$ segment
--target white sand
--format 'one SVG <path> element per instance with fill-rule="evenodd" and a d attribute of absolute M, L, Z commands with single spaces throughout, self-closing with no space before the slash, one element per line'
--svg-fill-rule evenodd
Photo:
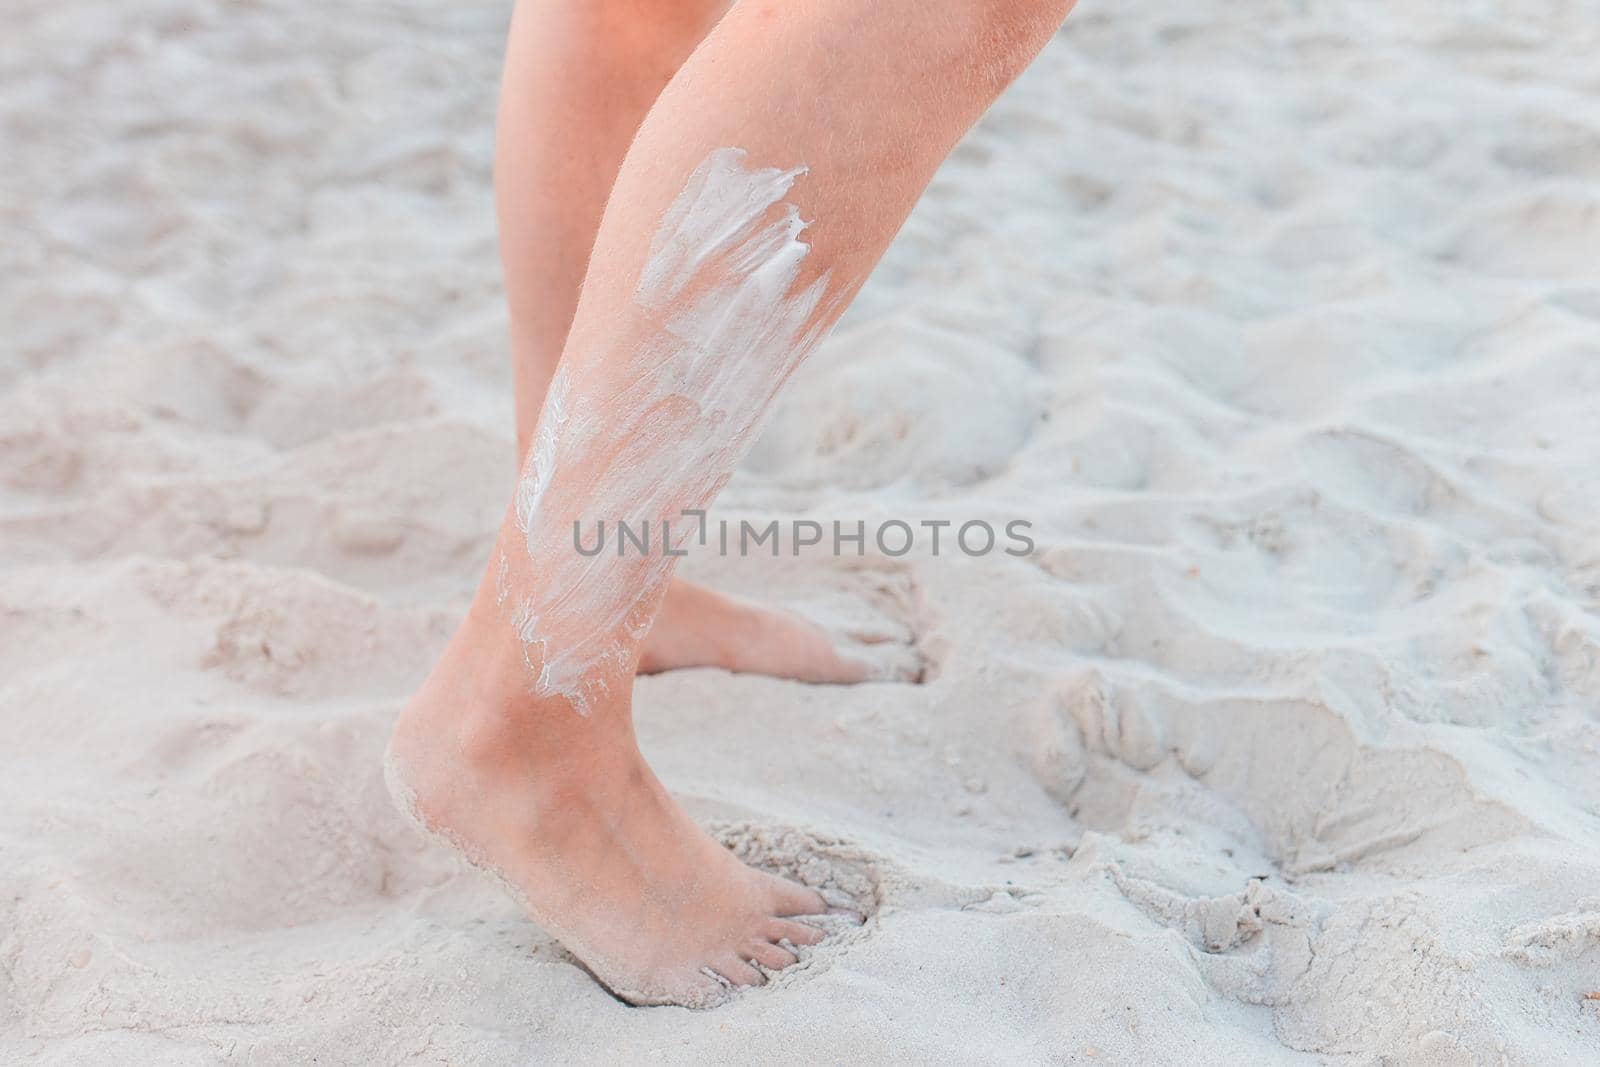
<path fill-rule="evenodd" d="M 506 4 L 14 0 L 0 53 L 0 752 L 0 1062 L 33 1064 L 1022 1063 L 1596 1063 L 1599 1052 L 1600 903 L 1600 7 L 1593 3 L 1084 2 L 1061 39 L 953 156 L 841 331 L 808 368 L 724 502 L 729 516 L 1033 519 L 1036 557 L 692 562 L 696 575 L 779 599 L 898 603 L 933 668 L 928 685 L 826 689 L 705 671 L 645 680 L 637 691 L 642 739 L 665 779 L 744 851 L 870 902 L 873 919 L 766 988 L 712 1013 L 630 1009 L 613 1000 L 493 889 L 421 843 L 387 804 L 378 763 L 388 724 L 447 633 L 484 559 L 513 475 L 504 333 L 488 186 L 491 107 Z"/>

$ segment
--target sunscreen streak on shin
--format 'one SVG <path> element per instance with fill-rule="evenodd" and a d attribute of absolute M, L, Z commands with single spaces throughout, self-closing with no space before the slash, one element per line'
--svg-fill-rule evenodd
<path fill-rule="evenodd" d="M 566 366 L 553 381 L 516 498 L 516 516 L 529 553 L 531 588 L 521 592 L 512 615 L 540 695 L 563 695 L 585 714 L 592 698 L 621 677 L 632 644 L 643 638 L 672 566 L 661 539 L 664 519 L 678 523 L 674 548 L 690 537 L 682 510 L 707 507 L 745 454 L 782 384 L 825 333 L 827 275 L 796 290 L 800 265 L 809 248 L 798 239 L 806 224 L 785 197 L 804 169 L 749 168 L 743 150 L 727 148 L 711 152 L 664 215 L 633 297 L 640 325 L 602 359 L 572 365 L 588 387 L 577 399 Z M 574 545 L 574 521 L 649 524 L 650 550 L 582 556 Z"/>

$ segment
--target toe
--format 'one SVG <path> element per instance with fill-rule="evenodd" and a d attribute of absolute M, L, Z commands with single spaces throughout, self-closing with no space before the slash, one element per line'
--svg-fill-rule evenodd
<path fill-rule="evenodd" d="M 697 972 L 679 975 L 659 986 L 653 985 L 647 988 L 636 988 L 623 984 L 606 984 L 624 1002 L 638 1006 L 676 1005 L 695 1010 L 704 1010 L 719 1006 L 727 1001 L 731 995 L 729 983 L 707 967 Z"/>
<path fill-rule="evenodd" d="M 811 915 L 824 914 L 827 910 L 826 902 L 813 890 L 781 878 L 768 876 L 769 884 L 772 891 L 771 913 L 778 916 Z"/>
<path fill-rule="evenodd" d="M 747 958 L 771 970 L 781 970 L 797 962 L 797 956 L 783 947 L 766 941 L 753 941 L 746 946 L 745 954 Z"/>
<path fill-rule="evenodd" d="M 692 1010 L 706 1010 L 720 1006 L 729 1000 L 731 993 L 724 983 L 706 976 L 692 984 L 684 996 L 668 1003 L 677 1003 Z"/>
<path fill-rule="evenodd" d="M 817 928 L 804 923 L 786 919 L 772 919 L 763 932 L 768 940 L 775 942 L 786 940 L 795 945 L 811 946 L 820 942 L 825 934 Z"/>
<path fill-rule="evenodd" d="M 854 642 L 866 645 L 877 645 L 890 643 L 911 644 L 913 637 L 911 629 L 904 624 L 886 619 L 876 619 L 865 624 L 852 627 L 846 634 Z"/>
<path fill-rule="evenodd" d="M 825 672 L 826 677 L 819 679 L 825 683 L 851 685 L 873 680 L 876 673 L 873 663 L 868 659 L 843 652 L 832 652 L 832 661 Z"/>
<path fill-rule="evenodd" d="M 758 986 L 765 984 L 766 978 L 760 971 L 749 963 L 732 955 L 713 961 L 712 968 L 735 986 Z"/>

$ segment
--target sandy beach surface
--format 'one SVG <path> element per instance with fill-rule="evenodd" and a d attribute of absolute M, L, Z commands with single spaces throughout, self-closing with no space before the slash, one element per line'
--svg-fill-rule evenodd
<path fill-rule="evenodd" d="M 1587 0 L 1453 4 L 1085 0 L 1046 54 L 953 154 L 845 323 L 802 372 L 719 507 L 728 519 L 1031 521 L 1035 554 L 865 556 L 689 560 L 691 575 L 839 622 L 868 613 L 915 636 L 926 683 L 827 688 L 699 670 L 644 679 L 636 690 L 642 744 L 668 784 L 742 856 L 853 898 L 871 917 L 771 983 L 711 1012 L 624 1007 L 488 883 L 419 839 L 388 803 L 379 763 L 390 722 L 447 637 L 483 565 L 514 474 L 507 347 L 489 187 L 492 109 L 507 3 L 12 0 L 0 72 L 0 1063 L 36 1065 L 714 1063 L 1571 1064 L 1600 1062 L 1600 4 Z"/>

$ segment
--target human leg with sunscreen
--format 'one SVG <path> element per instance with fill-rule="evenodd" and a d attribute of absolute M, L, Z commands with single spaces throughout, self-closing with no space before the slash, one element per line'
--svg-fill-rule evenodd
<path fill-rule="evenodd" d="M 646 635 L 671 584 L 674 557 L 662 551 L 585 556 L 573 545 L 573 524 L 603 518 L 656 528 L 710 503 L 750 444 L 780 387 L 856 293 L 950 148 L 1051 36 L 1071 0 L 745 0 L 727 13 L 668 83 L 629 149 L 603 217 L 564 350 L 532 437 L 522 479 L 468 617 L 395 729 L 390 758 L 396 789 L 424 823 L 503 878 L 533 915 L 615 991 L 633 1002 L 708 1005 L 769 969 L 793 963 L 791 947 L 816 941 L 816 931 L 794 918 L 824 907 L 814 891 L 744 866 L 692 823 L 638 753 L 631 717 L 631 682 Z"/>

